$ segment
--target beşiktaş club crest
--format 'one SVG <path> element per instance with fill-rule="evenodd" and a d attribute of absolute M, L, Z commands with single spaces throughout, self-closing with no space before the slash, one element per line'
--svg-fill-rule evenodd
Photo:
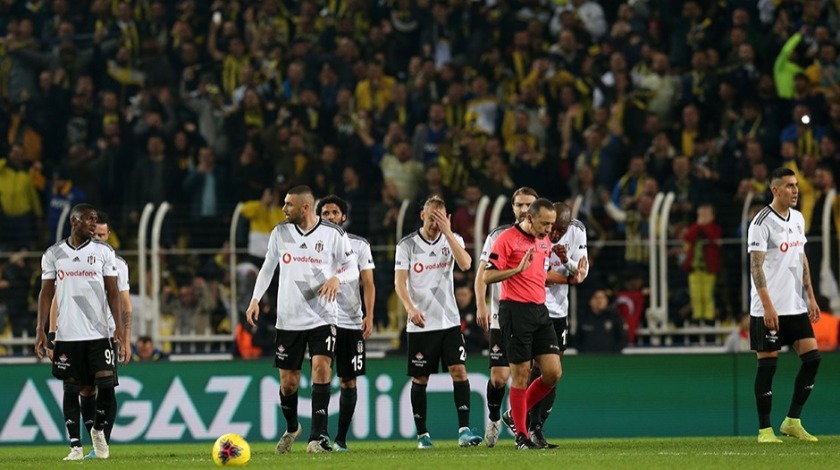
<path fill-rule="evenodd" d="M 449 248 L 447 247 L 443 247 L 441 251 L 444 257 L 449 257 L 451 252 Z"/>
<path fill-rule="evenodd" d="M 94 265 L 96 261 L 96 257 L 93 255 L 91 255 L 87 257 L 87 262 L 92 265 Z"/>
<path fill-rule="evenodd" d="M 324 245 L 322 241 L 320 240 L 316 242 L 315 247 L 315 251 L 319 253 L 320 253 L 323 251 L 324 247 Z"/>
<path fill-rule="evenodd" d="M 364 353 L 364 342 L 362 341 L 357 341 L 357 353 L 360 354 Z"/>

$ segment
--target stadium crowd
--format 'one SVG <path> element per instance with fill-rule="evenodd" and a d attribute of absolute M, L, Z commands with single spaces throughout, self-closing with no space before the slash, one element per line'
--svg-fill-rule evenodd
<path fill-rule="evenodd" d="M 308 184 L 319 198 L 334 193 L 351 203 L 346 230 L 368 239 L 375 250 L 377 294 L 376 323 L 380 329 L 392 328 L 395 228 L 401 200 L 411 200 L 414 214 L 428 196 L 439 195 L 446 201 L 454 229 L 472 247 L 476 208 L 482 196 L 510 195 L 516 187 L 528 186 L 555 202 L 583 196 L 578 219 L 587 226 L 592 268 L 580 301 L 582 316 L 592 296 L 594 310 L 604 311 L 603 294 L 643 300 L 647 275 L 647 220 L 654 196 L 662 190 L 676 193 L 667 239 L 685 241 L 670 250 L 669 310 L 673 324 L 731 321 L 741 315 L 740 243 L 720 244 L 720 240 L 741 238 L 741 204 L 752 191 L 756 207 L 766 204 L 768 172 L 782 164 L 797 171 L 809 240 L 821 235 L 823 204 L 840 168 L 840 64 L 838 60 L 838 2 L 819 0 L 478 0 L 304 0 L 297 2 L 278 0 L 0 0 L 0 251 L 15 255 L 0 259 L 0 305 L 15 336 L 34 327 L 33 292 L 37 292 L 37 265 L 25 263 L 27 251 L 39 252 L 53 241 L 62 208 L 85 201 L 108 212 L 123 249 L 135 249 L 139 214 L 146 203 L 170 202 L 175 207 L 163 236 L 168 247 L 205 249 L 199 257 L 167 257 L 163 308 L 174 332 L 231 331 L 227 316 L 227 232 L 234 205 L 246 202 L 240 245 L 257 261 L 270 228 L 283 219 L 282 196 L 293 185 Z M 479 336 L 472 323 L 471 274 L 462 274 L 455 284 L 466 330 Z M 238 270 L 243 293 L 249 292 L 257 272 L 247 265 Z M 256 332 L 253 344 L 272 343 L 271 331 Z M 819 253 L 809 250 L 811 266 L 820 266 Z M 830 223 L 835 235 L 840 209 Z M 275 321 L 263 315 L 268 330 Z M 478 349 L 483 340 L 467 340 Z"/>

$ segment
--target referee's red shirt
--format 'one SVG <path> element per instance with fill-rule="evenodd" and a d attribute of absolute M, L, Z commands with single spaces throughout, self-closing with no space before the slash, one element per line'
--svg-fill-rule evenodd
<path fill-rule="evenodd" d="M 524 271 L 501 282 L 501 301 L 513 301 L 525 303 L 545 304 L 545 287 L 551 246 L 547 237 L 538 239 L 522 230 L 517 224 L 501 233 L 495 242 L 489 256 L 488 264 L 493 268 L 500 271 L 516 268 L 521 261 L 527 250 L 533 248 L 533 258 L 528 268 Z"/>

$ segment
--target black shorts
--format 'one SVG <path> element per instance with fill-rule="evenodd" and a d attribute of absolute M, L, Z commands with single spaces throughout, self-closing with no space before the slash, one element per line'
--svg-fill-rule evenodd
<path fill-rule="evenodd" d="M 750 345 L 751 349 L 757 352 L 766 352 L 779 351 L 783 345 L 787 345 L 792 346 L 794 342 L 802 339 L 815 337 L 809 317 L 807 313 L 793 315 L 779 315 L 779 331 L 774 333 L 768 330 L 765 325 L 763 317 L 750 316 Z"/>
<path fill-rule="evenodd" d="M 560 352 L 554 326 L 547 309 L 544 305 L 506 301 L 500 302 L 499 317 L 502 335 L 504 339 L 509 362 L 513 364 L 528 362 L 537 356 L 547 354 L 559 354 Z"/>
<path fill-rule="evenodd" d="M 101 339 L 77 341 L 56 341 L 53 356 L 52 375 L 59 380 L 74 378 L 82 385 L 95 385 L 95 376 L 97 372 L 106 371 L 111 371 L 115 373 L 115 365 L 118 359 L 114 352 L 111 341 L 105 337 Z"/>
<path fill-rule="evenodd" d="M 489 368 L 500 367 L 509 367 L 509 363 L 506 351 L 505 342 L 503 339 L 502 334 L 500 329 L 490 328 L 489 359 Z"/>
<path fill-rule="evenodd" d="M 558 340 L 558 346 L 560 351 L 564 351 L 567 349 L 569 329 L 568 322 L 568 317 L 563 317 L 561 318 L 552 318 L 552 322 L 554 326 L 555 334 Z"/>
<path fill-rule="evenodd" d="M 413 377 L 429 376 L 442 370 L 446 371 L 449 366 L 465 364 L 466 360 L 466 351 L 464 339 L 458 326 L 447 329 L 425 332 L 415 332 L 407 333 L 407 344 L 408 360 L 407 375 Z"/>
<path fill-rule="evenodd" d="M 336 341 L 336 327 L 332 325 L 324 325 L 308 330 L 276 330 L 275 347 L 275 357 L 274 364 L 276 368 L 287 370 L 300 370 L 304 359 L 305 352 L 308 347 L 310 357 L 321 355 L 328 356 L 331 360 L 334 356 Z"/>
<path fill-rule="evenodd" d="M 353 378 L 366 374 L 366 351 L 362 331 L 355 329 L 348 329 L 337 327 L 336 343 L 334 364 L 337 376 L 341 378 Z"/>

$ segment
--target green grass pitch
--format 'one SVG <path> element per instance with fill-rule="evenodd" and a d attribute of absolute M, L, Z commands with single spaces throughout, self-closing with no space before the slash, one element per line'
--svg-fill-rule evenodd
<path fill-rule="evenodd" d="M 479 470 L 529 468 L 594 469 L 710 469 L 765 470 L 770 468 L 825 469 L 837 468 L 840 451 L 840 436 L 820 436 L 820 443 L 807 443 L 784 437 L 784 444 L 759 444 L 751 437 L 606 439 L 551 439 L 561 446 L 557 450 L 516 451 L 510 439 L 502 440 L 497 447 L 490 449 L 483 445 L 472 448 L 459 448 L 455 441 L 434 441 L 436 448 L 429 450 L 416 450 L 413 441 L 348 442 L 352 452 L 313 455 L 305 453 L 305 442 L 296 442 L 290 455 L 274 455 L 274 443 L 252 443 L 252 460 L 247 468 L 342 470 L 384 470 L 407 469 L 442 470 Z M 62 446 L 17 447 L 0 446 L 1 468 L 8 469 L 80 468 L 87 467 L 152 470 L 161 468 L 184 469 L 216 468 L 210 457 L 212 442 L 204 444 L 176 444 L 112 445 L 110 460 L 104 461 L 61 462 L 68 449 Z"/>

